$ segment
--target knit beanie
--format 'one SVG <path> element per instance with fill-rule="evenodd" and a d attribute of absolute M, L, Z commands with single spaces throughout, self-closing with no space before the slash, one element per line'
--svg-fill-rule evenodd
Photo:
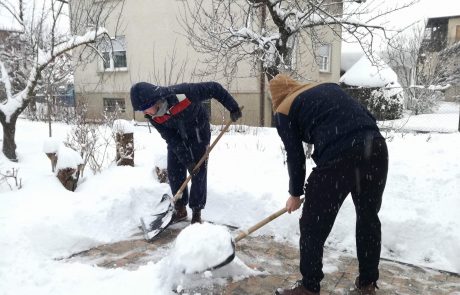
<path fill-rule="evenodd" d="M 299 89 L 304 85 L 293 79 L 289 76 L 285 74 L 277 74 L 269 83 L 269 88 L 271 93 L 272 101 L 273 111 L 275 111 L 284 99 L 291 93 Z"/>

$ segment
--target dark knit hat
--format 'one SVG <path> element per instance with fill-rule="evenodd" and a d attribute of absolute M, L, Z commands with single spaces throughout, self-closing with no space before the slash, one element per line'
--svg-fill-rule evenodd
<path fill-rule="evenodd" d="M 164 87 L 158 86 L 145 82 L 140 82 L 135 84 L 131 87 L 130 94 L 131 101 L 134 111 L 144 111 L 152 106 L 161 99 L 165 99 L 171 97 L 173 93 L 168 87 Z"/>

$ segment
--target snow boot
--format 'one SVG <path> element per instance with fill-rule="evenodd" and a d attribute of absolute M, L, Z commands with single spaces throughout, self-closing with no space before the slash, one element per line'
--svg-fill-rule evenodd
<path fill-rule="evenodd" d="M 376 293 L 376 289 L 378 289 L 376 282 L 373 282 L 367 285 L 361 285 L 359 281 L 359 277 L 357 277 L 355 281 L 356 294 L 361 295 L 375 295 Z"/>
<path fill-rule="evenodd" d="M 296 284 L 290 289 L 282 289 L 280 288 L 276 290 L 275 295 L 318 295 L 321 293 L 317 292 L 313 292 L 308 290 L 302 285 L 302 281 L 300 280 L 296 282 Z"/>
<path fill-rule="evenodd" d="M 199 209 L 194 209 L 192 212 L 192 217 L 191 224 L 198 223 L 202 224 L 201 214 L 201 210 Z"/>
<path fill-rule="evenodd" d="M 176 223 L 185 220 L 187 217 L 187 213 L 186 206 L 181 206 L 175 205 L 175 211 L 173 214 L 172 220 L 171 223 Z"/>

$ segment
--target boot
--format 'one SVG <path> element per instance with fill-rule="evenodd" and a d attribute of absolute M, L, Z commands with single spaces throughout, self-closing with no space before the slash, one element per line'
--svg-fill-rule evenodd
<path fill-rule="evenodd" d="M 367 285 L 361 285 L 359 281 L 359 277 L 357 277 L 355 281 L 356 294 L 363 295 L 375 295 L 376 293 L 376 289 L 378 289 L 376 282 L 373 282 Z"/>
<path fill-rule="evenodd" d="M 187 213 L 186 206 L 184 205 L 175 205 L 175 211 L 173 214 L 173 215 L 171 223 L 176 223 L 185 220 L 187 217 Z"/>
<path fill-rule="evenodd" d="M 194 209 L 192 212 L 192 217 L 191 224 L 198 223 L 202 224 L 201 214 L 201 210 L 199 209 Z"/>
<path fill-rule="evenodd" d="M 290 289 L 282 289 L 280 288 L 276 290 L 275 295 L 319 295 L 320 293 L 313 292 L 308 290 L 302 285 L 302 281 L 300 280 L 296 282 L 296 284 Z"/>

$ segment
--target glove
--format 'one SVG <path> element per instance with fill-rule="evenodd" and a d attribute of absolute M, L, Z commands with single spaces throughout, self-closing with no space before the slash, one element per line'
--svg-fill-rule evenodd
<path fill-rule="evenodd" d="M 238 108 L 230 112 L 230 116 L 232 121 L 235 122 L 240 118 L 242 117 L 242 113 L 239 107 Z"/>
<path fill-rule="evenodd" d="M 195 176 L 196 176 L 196 173 L 197 175 L 199 169 L 194 170 L 196 169 L 194 169 L 196 165 L 196 164 L 192 162 L 193 163 L 191 163 L 187 165 L 187 169 L 189 173 L 192 177 Z"/>

